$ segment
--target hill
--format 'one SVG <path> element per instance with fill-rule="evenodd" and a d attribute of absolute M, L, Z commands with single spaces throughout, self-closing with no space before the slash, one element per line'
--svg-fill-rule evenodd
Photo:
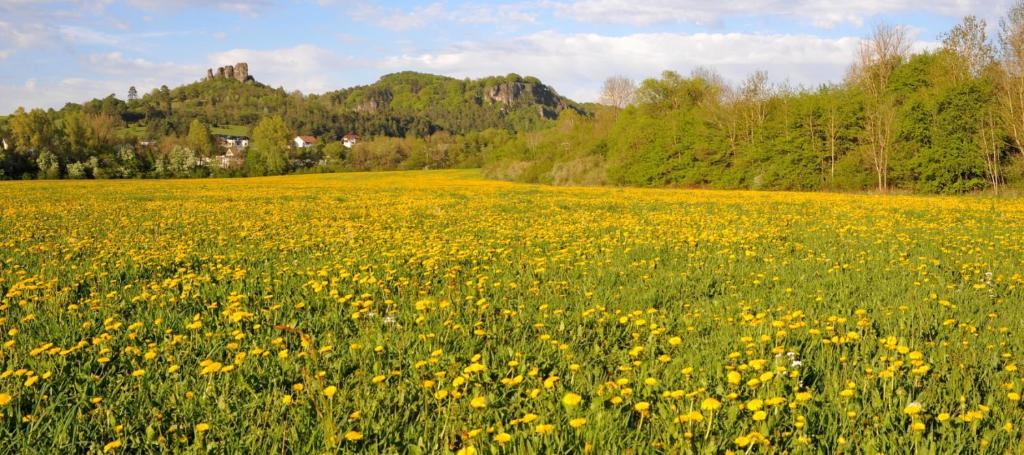
<path fill-rule="evenodd" d="M 417 129 L 427 128 L 447 131 L 458 134 L 490 128 L 504 128 L 516 131 L 532 130 L 547 124 L 546 120 L 554 120 L 563 109 L 583 110 L 579 105 L 557 94 L 555 90 L 533 77 L 522 77 L 516 74 L 472 80 L 462 79 L 412 72 L 402 72 L 384 76 L 374 84 L 326 93 L 321 100 L 328 106 L 342 112 L 353 112 L 366 116 L 384 114 L 396 118 L 409 118 L 429 125 L 416 125 Z"/>
<path fill-rule="evenodd" d="M 249 76 L 244 82 L 232 77 L 212 77 L 171 89 L 163 87 L 123 104 L 123 109 L 109 113 L 118 115 L 124 120 L 125 130 L 137 133 L 144 129 L 146 137 L 153 138 L 168 135 L 184 135 L 191 121 L 197 118 L 212 126 L 237 131 L 249 128 L 266 115 L 281 115 L 294 130 L 334 140 L 351 131 L 366 136 L 404 137 L 410 134 L 422 137 L 441 131 L 462 134 L 494 128 L 516 132 L 533 130 L 550 125 L 563 109 L 586 112 L 582 106 L 562 96 L 536 78 L 513 74 L 472 80 L 412 72 L 402 72 L 383 76 L 373 84 L 338 90 L 319 95 L 308 95 L 266 85 Z M 108 100 L 93 100 L 86 104 L 104 103 Z"/>

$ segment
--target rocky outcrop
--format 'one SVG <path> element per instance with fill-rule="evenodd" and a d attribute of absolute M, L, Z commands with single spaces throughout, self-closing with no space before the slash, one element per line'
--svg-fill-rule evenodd
<path fill-rule="evenodd" d="M 216 78 L 233 79 L 242 82 L 246 82 L 254 80 L 249 74 L 248 63 L 242 62 L 232 66 L 226 66 L 217 68 L 216 73 L 212 68 L 207 70 L 206 80 L 211 80 Z"/>
<path fill-rule="evenodd" d="M 355 108 L 356 111 L 362 113 L 374 113 L 388 106 L 393 98 L 393 94 L 388 90 L 371 90 L 366 95 L 363 101 L 357 104 Z"/>
<path fill-rule="evenodd" d="M 524 89 L 524 84 L 519 82 L 507 82 L 493 86 L 487 93 L 487 98 L 490 102 L 494 102 L 502 104 L 510 108 L 514 103 L 520 99 Z"/>
<path fill-rule="evenodd" d="M 234 67 L 234 75 L 237 80 L 244 82 L 249 80 L 248 64 L 246 62 L 237 63 Z"/>
<path fill-rule="evenodd" d="M 567 107 L 566 102 L 549 87 L 543 84 L 520 80 L 510 80 L 492 86 L 485 94 L 485 100 L 490 103 L 496 103 L 502 105 L 504 111 L 521 104 L 532 103 L 538 105 L 538 112 L 541 117 L 552 119 L 557 118 L 558 113 Z"/>

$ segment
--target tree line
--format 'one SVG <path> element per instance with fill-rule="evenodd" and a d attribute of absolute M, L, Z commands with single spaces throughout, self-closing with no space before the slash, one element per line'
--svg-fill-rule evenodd
<path fill-rule="evenodd" d="M 700 68 L 685 76 L 671 70 L 637 84 L 621 76 L 608 79 L 599 105 L 579 105 L 563 98 L 535 79 L 514 75 L 470 81 L 408 72 L 385 76 L 376 84 L 314 96 L 231 80 L 204 81 L 170 90 L 165 86 L 141 97 L 132 89 L 126 102 L 113 96 L 55 110 L 20 110 L 0 120 L 0 171 L 1 178 L 64 178 L 193 177 L 215 175 L 267 175 L 295 172 L 480 167 L 493 178 L 545 183 L 801 190 L 910 191 L 925 193 L 959 193 L 1024 186 L 1024 2 L 1019 1 L 999 22 L 995 37 L 981 18 L 968 17 L 943 36 L 940 48 L 913 54 L 906 28 L 882 24 L 863 40 L 843 82 L 810 88 L 771 83 L 767 73 L 757 71 L 739 84 L 729 83 L 712 69 Z M 211 126 L 243 125 L 253 143 L 233 165 L 216 162 L 224 149 L 212 139 Z M 313 133 L 322 139 L 313 148 L 291 148 L 290 138 L 299 133 Z M 350 149 L 338 139 L 352 130 L 366 138 Z"/>
<path fill-rule="evenodd" d="M 493 178 L 561 184 L 601 184 L 798 190 L 911 191 L 926 193 L 959 193 L 1024 185 L 1024 3 L 1018 2 L 999 23 L 997 37 L 988 36 L 988 23 L 969 16 L 942 37 L 942 47 L 931 51 L 912 53 L 906 28 L 881 24 L 863 41 L 844 81 L 811 89 L 771 83 L 764 72 L 757 72 L 738 85 L 729 84 L 713 70 L 702 68 L 685 77 L 672 70 L 637 84 L 618 76 L 607 81 L 600 101 L 608 107 L 587 116 L 565 111 L 552 129 L 524 133 L 486 159 L 485 170 Z"/>
<path fill-rule="evenodd" d="M 377 83 L 312 96 L 260 84 L 221 78 L 206 80 L 171 89 L 165 86 L 142 95 L 132 86 L 125 102 L 112 95 L 80 104 L 70 103 L 60 110 L 19 109 L 8 117 L 0 117 L 0 136 L 7 144 L 0 144 L 0 178 L 116 178 L 225 176 L 364 169 L 403 169 L 481 166 L 480 141 L 505 138 L 517 132 L 549 127 L 562 109 L 584 110 L 535 79 L 514 74 L 471 80 L 408 72 L 385 75 Z M 226 166 L 216 160 L 226 151 L 213 138 L 212 131 L 218 129 L 253 138 L 253 150 L 241 150 L 241 158 Z M 306 149 L 289 148 L 290 138 L 300 134 L 317 136 L 319 145 Z M 351 150 L 342 146 L 340 139 L 350 132 L 367 139 Z"/>

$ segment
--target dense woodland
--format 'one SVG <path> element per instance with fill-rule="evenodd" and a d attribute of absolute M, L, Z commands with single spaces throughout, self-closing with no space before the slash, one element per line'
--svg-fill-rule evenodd
<path fill-rule="evenodd" d="M 844 82 L 811 89 L 769 84 L 766 74 L 756 73 L 737 86 L 729 85 L 711 70 L 699 69 L 687 77 L 670 71 L 632 87 L 630 82 L 615 78 L 606 83 L 605 102 L 627 107 L 598 109 L 590 117 L 565 112 L 551 130 L 524 133 L 487 160 L 486 171 L 494 178 L 561 184 L 674 185 L 700 187 L 798 190 L 900 190 L 927 193 L 957 193 L 1022 186 L 1024 177 L 1024 8 L 1018 4 L 1001 23 L 999 36 L 990 40 L 985 22 L 970 16 L 943 37 L 941 49 L 911 55 L 905 29 L 881 25 L 864 42 Z"/>
<path fill-rule="evenodd" d="M 1 158 L 4 178 L 60 178 L 175 177 L 217 175 L 255 175 L 320 171 L 481 167 L 492 178 L 558 184 L 598 184 L 799 190 L 910 191 L 925 193 L 959 193 L 1024 187 L 1024 1 L 1010 10 L 990 37 L 985 22 L 971 16 L 942 37 L 942 48 L 913 54 L 905 28 L 880 25 L 864 40 L 844 81 L 811 89 L 772 83 L 762 71 L 737 84 L 728 83 L 711 69 L 699 69 L 686 76 L 670 71 L 635 85 L 625 78 L 609 78 L 600 105 L 580 105 L 564 98 L 535 78 L 513 75 L 475 80 L 462 80 L 410 72 L 387 75 L 375 84 L 316 95 L 290 93 L 254 82 L 214 79 L 137 96 L 132 89 L 126 102 L 113 96 L 57 110 L 20 111 L 0 121 L 0 136 L 12 142 Z M 243 166 L 229 169 L 206 164 L 219 151 L 210 132 L 226 126 L 243 129 L 254 141 Z M 288 146 L 288 137 L 309 133 L 322 139 L 316 148 L 297 150 Z M 350 131 L 366 139 L 349 150 L 336 141 Z"/>

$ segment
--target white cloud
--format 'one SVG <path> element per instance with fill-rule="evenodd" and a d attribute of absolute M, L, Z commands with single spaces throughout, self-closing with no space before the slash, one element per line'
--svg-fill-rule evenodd
<path fill-rule="evenodd" d="M 322 6 L 340 5 L 349 17 L 360 22 L 367 22 L 392 31 L 401 32 L 422 28 L 440 23 L 485 24 L 504 25 L 526 23 L 533 23 L 537 22 L 536 6 L 524 3 L 511 3 L 495 5 L 487 4 L 463 4 L 453 7 L 438 2 L 410 8 L 386 7 L 367 0 L 319 0 Z"/>
<path fill-rule="evenodd" d="M 123 42 L 123 38 L 118 36 L 85 27 L 75 26 L 61 26 L 57 29 L 60 36 L 64 41 L 78 45 L 93 45 L 116 46 Z"/>
<path fill-rule="evenodd" d="M 197 65 L 181 65 L 168 62 L 158 63 L 139 58 L 126 58 L 120 51 L 103 54 L 93 54 L 82 58 L 83 76 L 60 79 L 30 78 L 21 84 L 0 85 L 0 113 L 8 113 L 20 106 L 28 108 L 58 108 L 69 102 L 79 103 L 95 98 L 101 98 L 113 94 L 124 99 L 130 86 L 135 86 L 141 94 L 163 85 L 173 86 L 200 79 L 205 73 L 205 69 Z"/>
<path fill-rule="evenodd" d="M 11 113 L 19 106 L 23 106 L 29 109 L 38 107 L 45 108 L 53 107 L 58 108 L 69 102 L 80 102 L 97 97 L 104 97 L 113 93 L 123 93 L 128 87 L 117 81 L 90 80 L 78 78 L 69 78 L 64 80 L 46 81 L 41 81 L 34 79 L 28 79 L 23 84 L 11 85 L 0 84 L 0 113 Z"/>
<path fill-rule="evenodd" d="M 153 10 L 172 10 L 186 8 L 214 8 L 226 11 L 241 13 L 251 15 L 257 15 L 274 4 L 274 0 L 128 0 L 125 2 L 144 9 Z"/>
<path fill-rule="evenodd" d="M 505 42 L 466 44 L 441 52 L 401 56 L 387 59 L 382 66 L 389 70 L 412 69 L 446 74 L 456 77 L 477 77 L 514 72 L 519 74 L 536 76 L 569 97 L 582 101 L 596 100 L 600 85 L 607 76 L 621 74 L 637 79 L 654 76 L 665 70 L 675 70 L 686 73 L 697 67 L 709 67 L 718 71 L 729 80 L 740 81 L 755 70 L 766 70 L 773 80 L 812 86 L 825 82 L 841 80 L 853 56 L 860 38 L 848 37 L 832 39 L 809 35 L 776 35 L 733 33 L 723 34 L 679 34 L 667 33 L 608 36 L 593 34 L 563 34 L 555 32 L 544 32 Z M 927 43 L 918 43 L 917 48 L 927 47 Z"/>
<path fill-rule="evenodd" d="M 335 86 L 337 74 L 348 66 L 354 64 L 351 60 L 319 47 L 305 44 L 290 48 L 266 50 L 236 49 L 214 54 L 209 59 L 212 68 L 243 62 L 248 63 L 251 75 L 260 82 L 273 86 L 282 86 L 290 90 L 297 89 L 306 93 L 323 91 L 340 88 Z"/>
<path fill-rule="evenodd" d="M 0 20 L 0 42 L 8 45 L 12 45 L 16 48 L 26 48 L 36 46 L 42 44 L 45 40 L 50 31 L 47 27 L 37 24 L 22 22 L 18 24 Z"/>
<path fill-rule="evenodd" d="M 127 58 L 120 52 L 109 52 L 111 53 L 89 55 L 86 59 L 86 63 L 91 72 L 99 73 L 114 76 L 145 79 L 150 78 L 161 78 L 171 82 L 181 82 L 198 79 L 204 75 L 204 69 L 199 65 L 183 65 L 169 62 L 159 63 L 140 58 Z"/>
<path fill-rule="evenodd" d="M 718 1 L 696 0 L 550 0 L 543 5 L 566 17 L 585 22 L 618 23 L 642 26 L 659 23 L 680 22 L 708 25 L 718 23 L 726 18 L 740 16 L 779 16 L 797 18 L 821 27 L 830 27 L 843 23 L 862 24 L 865 19 L 882 14 L 903 13 L 929 13 L 956 17 L 974 13 L 988 18 L 995 11 L 1003 12 L 1006 8 L 994 8 L 993 3 L 1007 4 L 1007 0 L 851 0 L 844 1 L 828 0 L 734 0 Z"/>

